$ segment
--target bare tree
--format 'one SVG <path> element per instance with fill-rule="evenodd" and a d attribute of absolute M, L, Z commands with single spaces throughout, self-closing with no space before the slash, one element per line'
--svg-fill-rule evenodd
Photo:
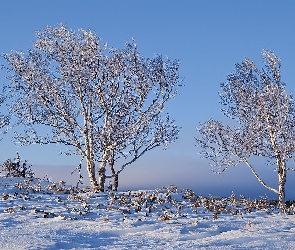
<path fill-rule="evenodd" d="M 15 52 L 4 55 L 10 66 L 8 70 L 10 74 L 11 86 L 10 90 L 15 98 L 10 106 L 11 113 L 18 117 L 20 123 L 28 127 L 24 134 L 17 134 L 17 139 L 24 144 L 41 143 L 39 144 L 58 143 L 74 147 L 72 153 L 81 155 L 85 158 L 89 177 L 93 189 L 104 191 L 106 165 L 111 159 L 110 152 L 116 152 L 116 155 L 123 154 L 122 150 L 134 143 L 140 132 L 150 134 L 155 127 L 153 121 L 160 118 L 160 114 L 164 111 L 164 103 L 176 95 L 175 88 L 179 82 L 178 71 L 178 61 L 162 60 L 161 55 L 151 59 L 142 58 L 137 50 L 135 42 L 127 43 L 124 49 L 108 49 L 106 45 L 102 45 L 94 32 L 80 29 L 78 33 L 70 30 L 63 23 L 59 28 L 46 27 L 43 31 L 37 32 L 37 40 L 34 44 L 33 49 L 29 50 L 27 55 L 21 52 Z M 51 128 L 51 133 L 43 135 L 36 125 L 44 125 Z M 97 182 L 95 163 L 100 162 L 98 169 L 98 180 Z"/>
<path fill-rule="evenodd" d="M 241 163 L 245 163 L 250 169 L 259 182 L 266 188 L 278 194 L 278 204 L 284 211 L 285 191 L 285 187 L 287 171 L 294 169 L 286 167 L 288 160 L 293 159 L 295 148 L 295 115 L 294 104 L 292 96 L 287 94 L 285 89 L 285 85 L 281 80 L 280 68 L 281 64 L 280 59 L 272 51 L 263 50 L 264 69 L 260 70 L 249 59 L 245 59 L 241 64 L 237 64 L 234 73 L 228 75 L 226 83 L 220 84 L 223 91 L 220 95 L 222 104 L 226 107 L 223 111 L 226 116 L 233 119 L 237 122 L 238 126 L 232 127 L 225 125 L 218 121 L 210 120 L 201 125 L 199 129 L 200 136 L 196 140 L 202 149 L 202 155 L 211 161 L 213 166 L 217 167 L 217 172 L 222 172 L 230 166 L 235 166 Z M 251 156 L 261 156 L 276 165 L 278 177 L 278 190 L 267 185 L 260 177 L 255 170 L 250 160 Z"/>

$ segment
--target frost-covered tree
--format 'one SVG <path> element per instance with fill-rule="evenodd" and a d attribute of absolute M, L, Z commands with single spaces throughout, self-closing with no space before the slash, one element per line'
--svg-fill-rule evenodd
<path fill-rule="evenodd" d="M 110 168 L 112 175 L 111 177 L 114 177 L 113 186 L 113 190 L 117 192 L 118 184 L 118 176 L 126 167 L 134 162 L 144 154 L 154 148 L 162 145 L 166 149 L 169 144 L 173 142 L 178 139 L 179 128 L 175 125 L 173 120 L 167 115 L 166 117 L 162 118 L 157 117 L 153 119 L 146 120 L 144 124 L 137 124 L 134 132 L 127 140 L 123 140 L 121 144 L 114 144 L 113 149 L 105 152 L 108 157 L 106 162 L 107 162 Z M 120 166 L 116 171 L 115 165 Z M 118 164 L 115 164 L 116 160 L 118 160 Z"/>
<path fill-rule="evenodd" d="M 225 107 L 223 111 L 226 116 L 235 120 L 238 125 L 231 127 L 215 120 L 210 120 L 201 125 L 198 130 L 199 134 L 196 140 L 202 150 L 202 155 L 211 161 L 212 165 L 216 167 L 218 172 L 222 172 L 230 166 L 235 166 L 241 163 L 245 163 L 250 169 L 259 182 L 266 188 L 278 194 L 279 206 L 284 210 L 285 190 L 287 171 L 294 168 L 287 168 L 287 162 L 293 159 L 295 148 L 295 117 L 294 102 L 292 96 L 286 93 L 285 85 L 281 80 L 281 76 L 280 69 L 281 63 L 280 59 L 271 51 L 263 50 L 264 68 L 260 70 L 249 59 L 245 59 L 241 64 L 237 64 L 234 73 L 228 75 L 227 82 L 221 84 L 222 91 L 220 94 L 221 102 Z M 269 186 L 262 180 L 255 170 L 250 160 L 252 156 L 261 156 L 276 165 L 276 169 L 278 176 L 278 189 Z"/>
<path fill-rule="evenodd" d="M 59 143 L 73 147 L 74 151 L 68 152 L 82 155 L 86 161 L 87 169 L 91 184 L 94 190 L 104 191 L 106 165 L 124 155 L 133 154 L 137 160 L 141 149 L 139 140 L 146 138 L 142 146 L 151 149 L 147 144 L 155 145 L 157 140 L 162 144 L 172 141 L 177 137 L 167 128 L 163 135 L 157 136 L 162 130 L 157 124 L 168 124 L 173 130 L 177 129 L 170 119 L 163 119 L 164 105 L 167 101 L 175 96 L 179 80 L 178 71 L 179 61 L 163 60 L 161 55 L 151 59 L 141 57 L 137 49 L 135 42 L 127 43 L 123 49 L 110 49 L 105 45 L 100 45 L 100 41 L 94 32 L 81 29 L 77 32 L 68 29 L 63 23 L 60 27 L 47 27 L 42 31 L 37 32 L 37 40 L 31 50 L 26 54 L 22 52 L 14 52 L 3 55 L 9 64 L 8 70 L 11 84 L 10 89 L 14 97 L 10 106 L 10 110 L 18 119 L 20 123 L 27 126 L 25 133 L 17 134 L 17 139 L 24 144 L 41 143 L 39 144 Z M 39 130 L 40 124 L 52 129 L 45 135 Z M 97 180 L 95 163 L 99 163 Z M 129 148 L 133 145 L 137 145 L 136 152 Z M 166 138 L 171 134 L 171 139 Z"/>
<path fill-rule="evenodd" d="M 0 129 L 3 131 L 0 131 L 0 134 L 2 134 L 6 132 L 7 132 L 5 128 L 5 127 L 9 125 L 10 120 L 8 115 L 5 115 L 0 113 Z M 0 107 L 4 104 L 5 98 L 4 94 L 0 94 Z M 2 140 L 1 136 L 0 135 L 0 140 Z"/>
<path fill-rule="evenodd" d="M 118 176 L 126 166 L 132 163 L 148 151 L 158 146 L 162 145 L 166 148 L 168 144 L 175 141 L 178 136 L 179 128 L 174 125 L 174 120 L 171 119 L 168 114 L 164 116 L 162 114 L 165 109 L 165 103 L 175 96 L 176 92 L 175 88 L 179 83 L 178 69 L 180 64 L 177 61 L 163 60 L 161 56 L 151 59 L 147 59 L 140 57 L 135 44 L 131 43 L 126 46 L 125 50 L 112 50 L 114 62 L 110 62 L 111 72 L 118 72 L 118 77 L 114 81 L 110 81 L 104 95 L 100 95 L 101 101 L 101 107 L 104 113 L 103 121 L 103 125 L 101 129 L 101 137 L 99 141 L 99 147 L 102 154 L 100 162 L 100 171 L 104 171 L 106 163 L 109 167 L 114 178 L 113 189 L 117 191 L 118 183 Z M 116 160 L 119 165 L 116 172 L 115 167 Z M 104 178 L 106 174 L 100 173 L 100 178 Z"/>

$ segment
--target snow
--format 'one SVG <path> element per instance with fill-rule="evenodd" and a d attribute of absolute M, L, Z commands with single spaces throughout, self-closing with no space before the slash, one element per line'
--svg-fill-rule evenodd
<path fill-rule="evenodd" d="M 263 197 L 259 200 L 255 201 L 233 195 L 227 198 L 205 197 L 196 196 L 191 190 L 179 190 L 174 185 L 153 190 L 141 190 L 129 192 L 117 192 L 93 193 L 86 188 L 79 190 L 73 187 L 38 179 L 6 178 L 0 176 L 0 249 L 295 249 L 295 220 L 293 206 L 288 210 L 289 215 L 282 214 L 275 206 L 273 202 Z"/>

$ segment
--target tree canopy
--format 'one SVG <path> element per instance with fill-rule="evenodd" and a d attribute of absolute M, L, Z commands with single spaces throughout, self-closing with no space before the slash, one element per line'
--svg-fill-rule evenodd
<path fill-rule="evenodd" d="M 101 44 L 99 39 L 93 31 L 80 29 L 77 33 L 69 29 L 62 24 L 58 27 L 47 27 L 43 30 L 36 32 L 37 39 L 32 48 L 25 53 L 21 52 L 14 52 L 3 55 L 9 65 L 7 69 L 10 81 L 9 92 L 13 96 L 9 110 L 21 123 L 27 127 L 24 133 L 17 134 L 17 139 L 25 145 L 36 143 L 44 144 L 57 143 L 72 146 L 73 151 L 67 153 L 79 154 L 86 160 L 87 170 L 93 189 L 104 191 L 106 165 L 110 166 L 114 177 L 127 165 L 133 162 L 147 151 L 161 144 L 165 147 L 178 138 L 179 129 L 165 110 L 165 104 L 177 94 L 177 87 L 179 83 L 179 60 L 164 59 L 160 54 L 152 58 L 143 58 L 138 51 L 135 41 L 128 42 L 123 49 L 108 48 L 106 44 Z M 132 156 L 118 172 L 114 172 L 113 164 L 118 157 Z M 39 125 L 45 126 L 49 129 L 47 135 L 42 135 L 38 129 Z M 98 183 L 96 177 L 96 163 L 99 163 L 98 172 Z"/>

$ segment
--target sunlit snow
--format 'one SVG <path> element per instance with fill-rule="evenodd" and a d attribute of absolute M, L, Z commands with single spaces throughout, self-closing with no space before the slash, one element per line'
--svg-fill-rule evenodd
<path fill-rule="evenodd" d="M 6 178 L 0 176 L 0 249 L 295 249 L 295 220 L 293 206 L 289 207 L 288 211 L 289 215 L 282 214 L 276 208 L 273 202 L 264 197 L 259 200 L 252 200 L 235 195 L 225 198 L 196 196 L 191 190 L 180 190 L 174 185 L 149 191 L 143 190 L 128 192 L 117 192 L 93 193 L 85 188 L 78 190 L 74 187 L 67 186 L 63 183 L 54 183 L 38 179 Z"/>

